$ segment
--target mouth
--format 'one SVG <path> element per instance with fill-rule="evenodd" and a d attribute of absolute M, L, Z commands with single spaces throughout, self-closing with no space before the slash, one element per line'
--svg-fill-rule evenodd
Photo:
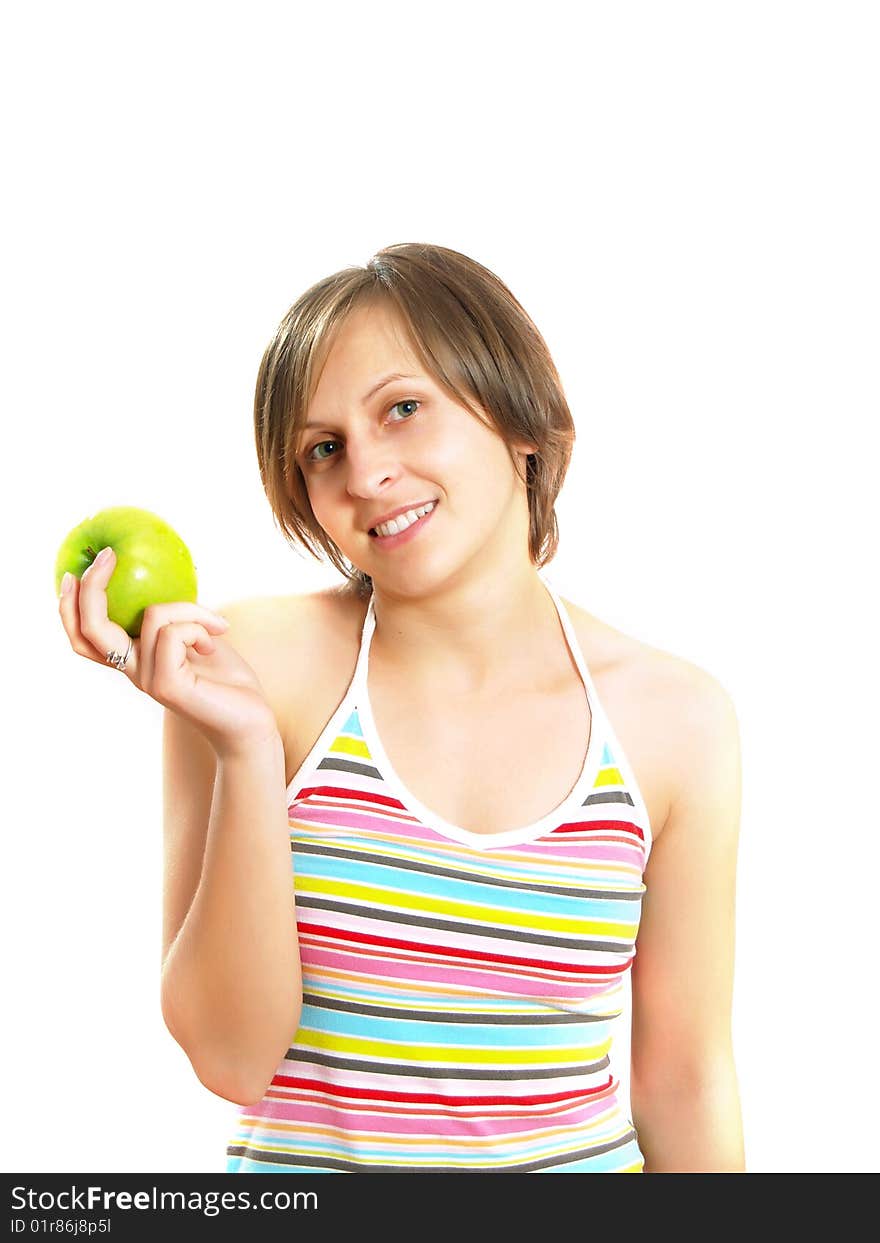
<path fill-rule="evenodd" d="M 378 539 L 388 539 L 400 534 L 424 519 L 439 505 L 439 499 L 435 498 L 402 514 L 389 521 L 369 529 L 368 533 L 371 538 Z"/>

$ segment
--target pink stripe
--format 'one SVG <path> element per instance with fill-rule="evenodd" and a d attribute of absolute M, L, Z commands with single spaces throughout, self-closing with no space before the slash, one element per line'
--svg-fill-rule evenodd
<path fill-rule="evenodd" d="M 635 871 L 641 872 L 639 864 L 642 853 L 639 848 L 628 843 L 590 842 L 583 842 L 578 844 L 581 848 L 578 853 L 577 860 L 582 864 L 590 860 L 620 862 L 632 864 Z M 559 861 L 563 861 L 560 854 Z"/>
<path fill-rule="evenodd" d="M 608 982 L 593 984 L 582 981 L 569 985 L 554 979 L 548 980 L 522 977 L 514 971 L 509 975 L 494 974 L 490 971 L 476 968 L 468 970 L 431 965 L 423 962 L 402 963 L 395 960 L 381 960 L 381 973 L 376 969 L 379 965 L 373 957 L 369 963 L 371 977 L 379 982 L 385 976 L 397 979 L 439 983 L 444 985 L 464 987 L 473 992 L 481 991 L 509 996 L 547 997 L 548 1001 L 570 999 L 582 1002 L 601 996 L 609 990 Z M 323 951 L 304 944 L 301 953 L 305 986 L 309 984 L 308 973 L 314 970 L 316 980 L 321 980 L 319 967 L 331 967 L 363 975 L 364 962 L 348 954 Z"/>
<path fill-rule="evenodd" d="M 300 822 L 330 825 L 334 829 L 343 827 L 387 833 L 394 831 L 399 832 L 399 821 L 392 819 L 382 819 L 371 812 L 351 810 L 337 806 L 325 808 L 311 804 L 304 813 L 298 807 L 295 820 L 291 817 L 291 824 Z M 407 839 L 411 836 L 407 825 Z"/>
<path fill-rule="evenodd" d="M 272 1103 L 271 1118 L 287 1122 L 308 1122 L 325 1127 L 335 1127 L 349 1134 L 362 1131 L 388 1135 L 432 1135 L 455 1136 L 478 1135 L 500 1138 L 535 1131 L 540 1124 L 560 1125 L 554 1115 L 534 1114 L 530 1117 L 521 1119 L 484 1117 L 480 1119 L 459 1120 L 433 1112 L 431 1107 L 413 1106 L 413 1110 L 422 1110 L 422 1116 L 410 1118 L 379 1112 L 373 1114 L 357 1112 L 353 1114 L 332 1105 L 323 1106 L 293 1101 Z M 573 1130 L 601 1114 L 614 1112 L 618 1106 L 616 1100 L 607 1098 L 582 1107 L 573 1117 L 566 1118 L 562 1124 L 564 1136 L 566 1130 Z M 418 1090 L 419 1079 L 407 1076 L 407 1090 Z M 425 1079 L 424 1083 L 427 1091 L 429 1081 Z"/>
<path fill-rule="evenodd" d="M 642 876 L 643 849 L 637 844 L 587 841 L 573 843 L 543 838 L 508 850 L 501 848 L 492 852 L 492 863 L 496 865 L 510 860 L 510 851 L 515 850 L 525 857 L 525 861 L 539 863 L 544 868 L 565 866 L 569 885 L 584 878 L 571 875 L 571 869 L 583 870 L 589 867 L 590 861 L 617 862 L 632 869 L 633 875 Z M 312 805 L 290 818 L 291 825 L 326 825 L 337 831 L 331 836 L 345 840 L 346 834 L 341 829 L 356 829 L 359 835 L 369 832 L 394 837 L 397 844 L 408 847 L 415 841 L 436 847 L 438 836 L 423 826 L 406 822 L 405 834 L 401 834 L 401 820 L 381 818 L 372 813 L 334 807 L 324 808 Z M 473 849 L 456 843 L 448 844 L 458 849 L 446 849 L 446 838 L 444 842 L 444 855 L 473 856 Z M 313 835 L 298 834 L 294 838 L 319 844 L 327 841 L 327 834 Z M 377 849 L 388 848 L 389 842 L 377 842 Z M 551 882 L 559 875 L 551 871 L 547 878 Z"/>

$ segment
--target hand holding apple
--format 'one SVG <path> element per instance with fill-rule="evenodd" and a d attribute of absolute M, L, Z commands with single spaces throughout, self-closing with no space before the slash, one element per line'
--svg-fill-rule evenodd
<path fill-rule="evenodd" d="M 195 571 L 186 547 L 170 527 L 148 511 L 122 507 L 103 511 L 71 531 L 58 553 L 55 584 L 61 592 L 58 611 L 74 652 L 106 666 L 108 653 L 131 651 L 122 671 L 138 688 L 194 725 L 208 740 L 220 757 L 243 754 L 257 745 L 279 739 L 277 722 L 255 672 L 230 643 L 219 638 L 228 629 L 228 621 L 195 602 Z M 114 580 L 123 568 L 127 571 L 117 586 Z M 104 560 L 95 556 L 103 548 L 108 550 Z M 61 587 L 66 569 L 70 575 Z"/>
<path fill-rule="evenodd" d="M 64 572 L 69 572 L 79 579 L 104 547 L 112 547 L 116 557 L 116 566 L 107 591 L 107 615 L 133 637 L 139 636 L 145 608 L 151 604 L 179 601 L 195 602 L 197 598 L 197 576 L 191 555 L 185 543 L 173 528 L 152 512 L 134 507 L 119 506 L 105 509 L 84 520 L 68 533 L 58 551 L 55 568 L 56 596 L 59 592 Z"/>

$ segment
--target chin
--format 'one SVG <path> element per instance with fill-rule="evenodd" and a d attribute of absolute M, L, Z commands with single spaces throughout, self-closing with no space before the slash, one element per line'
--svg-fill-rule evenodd
<path fill-rule="evenodd" d="M 407 567 L 381 566 L 372 567 L 368 566 L 361 568 L 361 573 L 370 576 L 373 586 L 385 590 L 398 597 L 408 597 L 420 595 L 438 585 L 443 577 L 435 570 L 423 565 L 412 565 Z"/>

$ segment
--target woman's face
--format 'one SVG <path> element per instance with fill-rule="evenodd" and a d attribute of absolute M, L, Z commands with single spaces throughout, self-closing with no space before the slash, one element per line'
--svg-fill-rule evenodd
<path fill-rule="evenodd" d="M 346 557 L 376 583 L 406 594 L 476 566 L 482 573 L 498 559 L 511 570 L 528 564 L 528 506 L 525 485 L 518 477 L 502 438 L 446 393 L 424 370 L 392 312 L 379 306 L 354 310 L 341 325 L 329 351 L 300 436 L 297 457 L 316 519 Z M 374 528 L 388 513 L 417 507 L 436 500 L 434 512 L 416 522 L 403 538 L 376 534 Z M 368 395 L 388 375 L 411 377 L 392 380 Z M 524 454 L 535 450 L 525 444 L 517 449 Z"/>

